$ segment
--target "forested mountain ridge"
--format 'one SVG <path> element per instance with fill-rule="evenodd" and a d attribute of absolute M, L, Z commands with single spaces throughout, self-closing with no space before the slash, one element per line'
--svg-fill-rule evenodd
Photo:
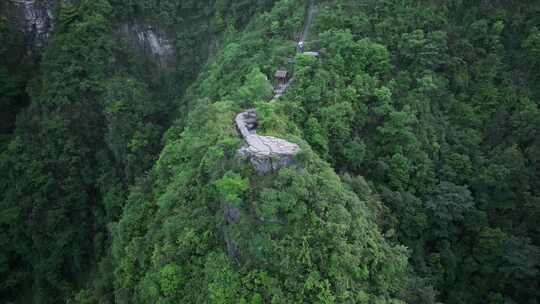
<path fill-rule="evenodd" d="M 23 58 L 13 56 L 22 39 L 1 19 L 2 51 L 1 98 L 12 114 L 18 112 L 16 126 L 3 127 L 0 160 L 0 298 L 8 303 L 151 303 L 538 303 L 540 255 L 538 223 L 540 211 L 540 120 L 538 105 L 540 94 L 540 1 L 316 1 L 317 13 L 304 49 L 320 52 L 319 57 L 296 54 L 296 42 L 304 24 L 307 0 L 259 1 L 78 1 L 60 4 L 55 16 L 55 25 L 40 62 L 21 65 Z M 234 126 L 234 116 L 248 108 L 257 109 L 257 132 L 299 144 L 300 151 L 291 165 L 261 176 L 237 151 L 244 143 Z M 153 24 L 169 36 L 176 58 L 164 66 L 137 52 L 128 41 L 117 43 L 119 24 Z M 295 78 L 283 96 L 270 104 L 272 77 L 277 68 L 286 68 Z"/>
<path fill-rule="evenodd" d="M 20 22 L 12 22 L 17 15 L 3 15 L 11 11 L 1 11 L 2 50 L 1 90 L 2 94 L 2 133 L 0 186 L 2 213 L 1 219 L 0 290 L 2 301 L 57 303 L 67 298 L 93 275 L 92 269 L 108 250 L 110 239 L 106 226 L 118 219 L 129 186 L 152 166 L 162 146 L 162 135 L 174 117 L 175 103 L 205 61 L 207 44 L 212 35 L 222 35 L 223 28 L 200 26 L 212 23 L 219 14 L 230 17 L 232 26 L 242 27 L 254 12 L 267 6 L 269 1 L 243 9 L 236 4 L 219 10 L 214 3 L 185 2 L 173 3 L 178 11 L 187 6 L 189 21 L 199 32 L 183 25 L 182 14 L 174 15 L 174 21 L 156 15 L 166 3 L 145 1 L 131 3 L 100 1 L 61 2 L 54 14 L 54 25 L 43 51 L 25 56 L 29 41 L 25 27 L 19 29 Z M 176 47 L 177 63 L 190 57 L 189 65 L 158 68 L 152 58 L 130 48 L 130 43 L 118 39 L 118 29 L 123 23 L 149 19 L 164 21 L 163 27 L 178 28 L 178 38 L 169 38 L 180 45 L 189 44 L 185 51 Z M 20 110 L 15 129 L 14 116 Z M 186 51 L 195 52 L 197 56 L 186 55 Z"/>

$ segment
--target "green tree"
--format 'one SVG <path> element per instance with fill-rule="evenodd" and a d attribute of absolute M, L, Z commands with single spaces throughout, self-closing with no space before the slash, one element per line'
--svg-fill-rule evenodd
<path fill-rule="evenodd" d="M 263 74 L 258 68 L 254 68 L 246 77 L 246 80 L 243 86 L 239 88 L 238 93 L 238 99 L 242 106 L 249 106 L 253 105 L 257 101 L 266 101 L 272 96 L 273 92 L 273 88 L 266 75 Z"/>

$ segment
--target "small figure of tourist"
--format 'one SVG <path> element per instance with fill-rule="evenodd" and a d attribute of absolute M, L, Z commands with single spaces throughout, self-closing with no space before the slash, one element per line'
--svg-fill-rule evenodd
<path fill-rule="evenodd" d="M 298 44 L 298 52 L 300 52 L 300 53 L 304 51 L 304 41 L 300 41 Z"/>

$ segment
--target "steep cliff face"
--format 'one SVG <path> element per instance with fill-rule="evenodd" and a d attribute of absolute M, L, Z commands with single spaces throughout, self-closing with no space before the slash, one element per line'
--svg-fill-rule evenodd
<path fill-rule="evenodd" d="M 9 24 L 24 35 L 24 48 L 31 55 L 39 55 L 42 51 L 54 28 L 55 22 L 55 10 L 61 4 L 62 0 L 8 0 L 0 5 L 0 11 L 3 12 Z M 162 66 L 171 63 L 175 53 L 172 42 L 165 32 L 158 27 L 140 23 L 134 22 L 120 24 L 117 32 L 122 38 L 126 39 L 135 50 L 140 53 L 149 56 Z"/>
<path fill-rule="evenodd" d="M 127 42 L 139 53 L 143 55 L 149 56 L 157 62 L 163 67 L 168 66 L 173 63 L 175 52 L 172 41 L 163 30 L 156 26 L 153 26 L 140 23 L 125 23 L 119 26 L 118 34 L 124 39 L 127 39 Z"/>
<path fill-rule="evenodd" d="M 5 12 L 9 23 L 20 31 L 24 33 L 26 50 L 32 53 L 38 52 L 42 49 L 50 35 L 54 25 L 54 11 L 61 1 L 58 0 L 7 0 L 4 4 L 0 4 L 3 12 Z"/>

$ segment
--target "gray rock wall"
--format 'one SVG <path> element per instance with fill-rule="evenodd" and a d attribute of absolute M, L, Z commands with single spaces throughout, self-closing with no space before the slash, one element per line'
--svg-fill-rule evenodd
<path fill-rule="evenodd" d="M 32 53 L 39 53 L 46 43 L 54 26 L 54 12 L 59 4 L 60 0 L 2 0 L 1 9 L 6 12 L 8 22 L 19 30 L 24 33 L 25 41 L 25 49 Z"/>
<path fill-rule="evenodd" d="M 39 55 L 46 44 L 54 28 L 55 16 L 55 11 L 61 3 L 67 0 L 0 0 L 0 11 L 10 24 L 24 34 L 24 47 L 31 55 Z M 127 39 L 135 50 L 144 55 L 150 57 L 162 66 L 165 66 L 173 62 L 175 53 L 172 41 L 168 38 L 167 34 L 156 26 L 152 26 L 137 22 L 121 24 L 117 31 L 118 36 Z"/>
<path fill-rule="evenodd" d="M 121 25 L 118 32 L 121 37 L 127 39 L 130 44 L 140 53 L 144 55 L 149 56 L 162 66 L 165 67 L 174 62 L 175 50 L 172 42 L 164 31 L 155 26 L 146 25 L 137 23 L 126 23 Z"/>

